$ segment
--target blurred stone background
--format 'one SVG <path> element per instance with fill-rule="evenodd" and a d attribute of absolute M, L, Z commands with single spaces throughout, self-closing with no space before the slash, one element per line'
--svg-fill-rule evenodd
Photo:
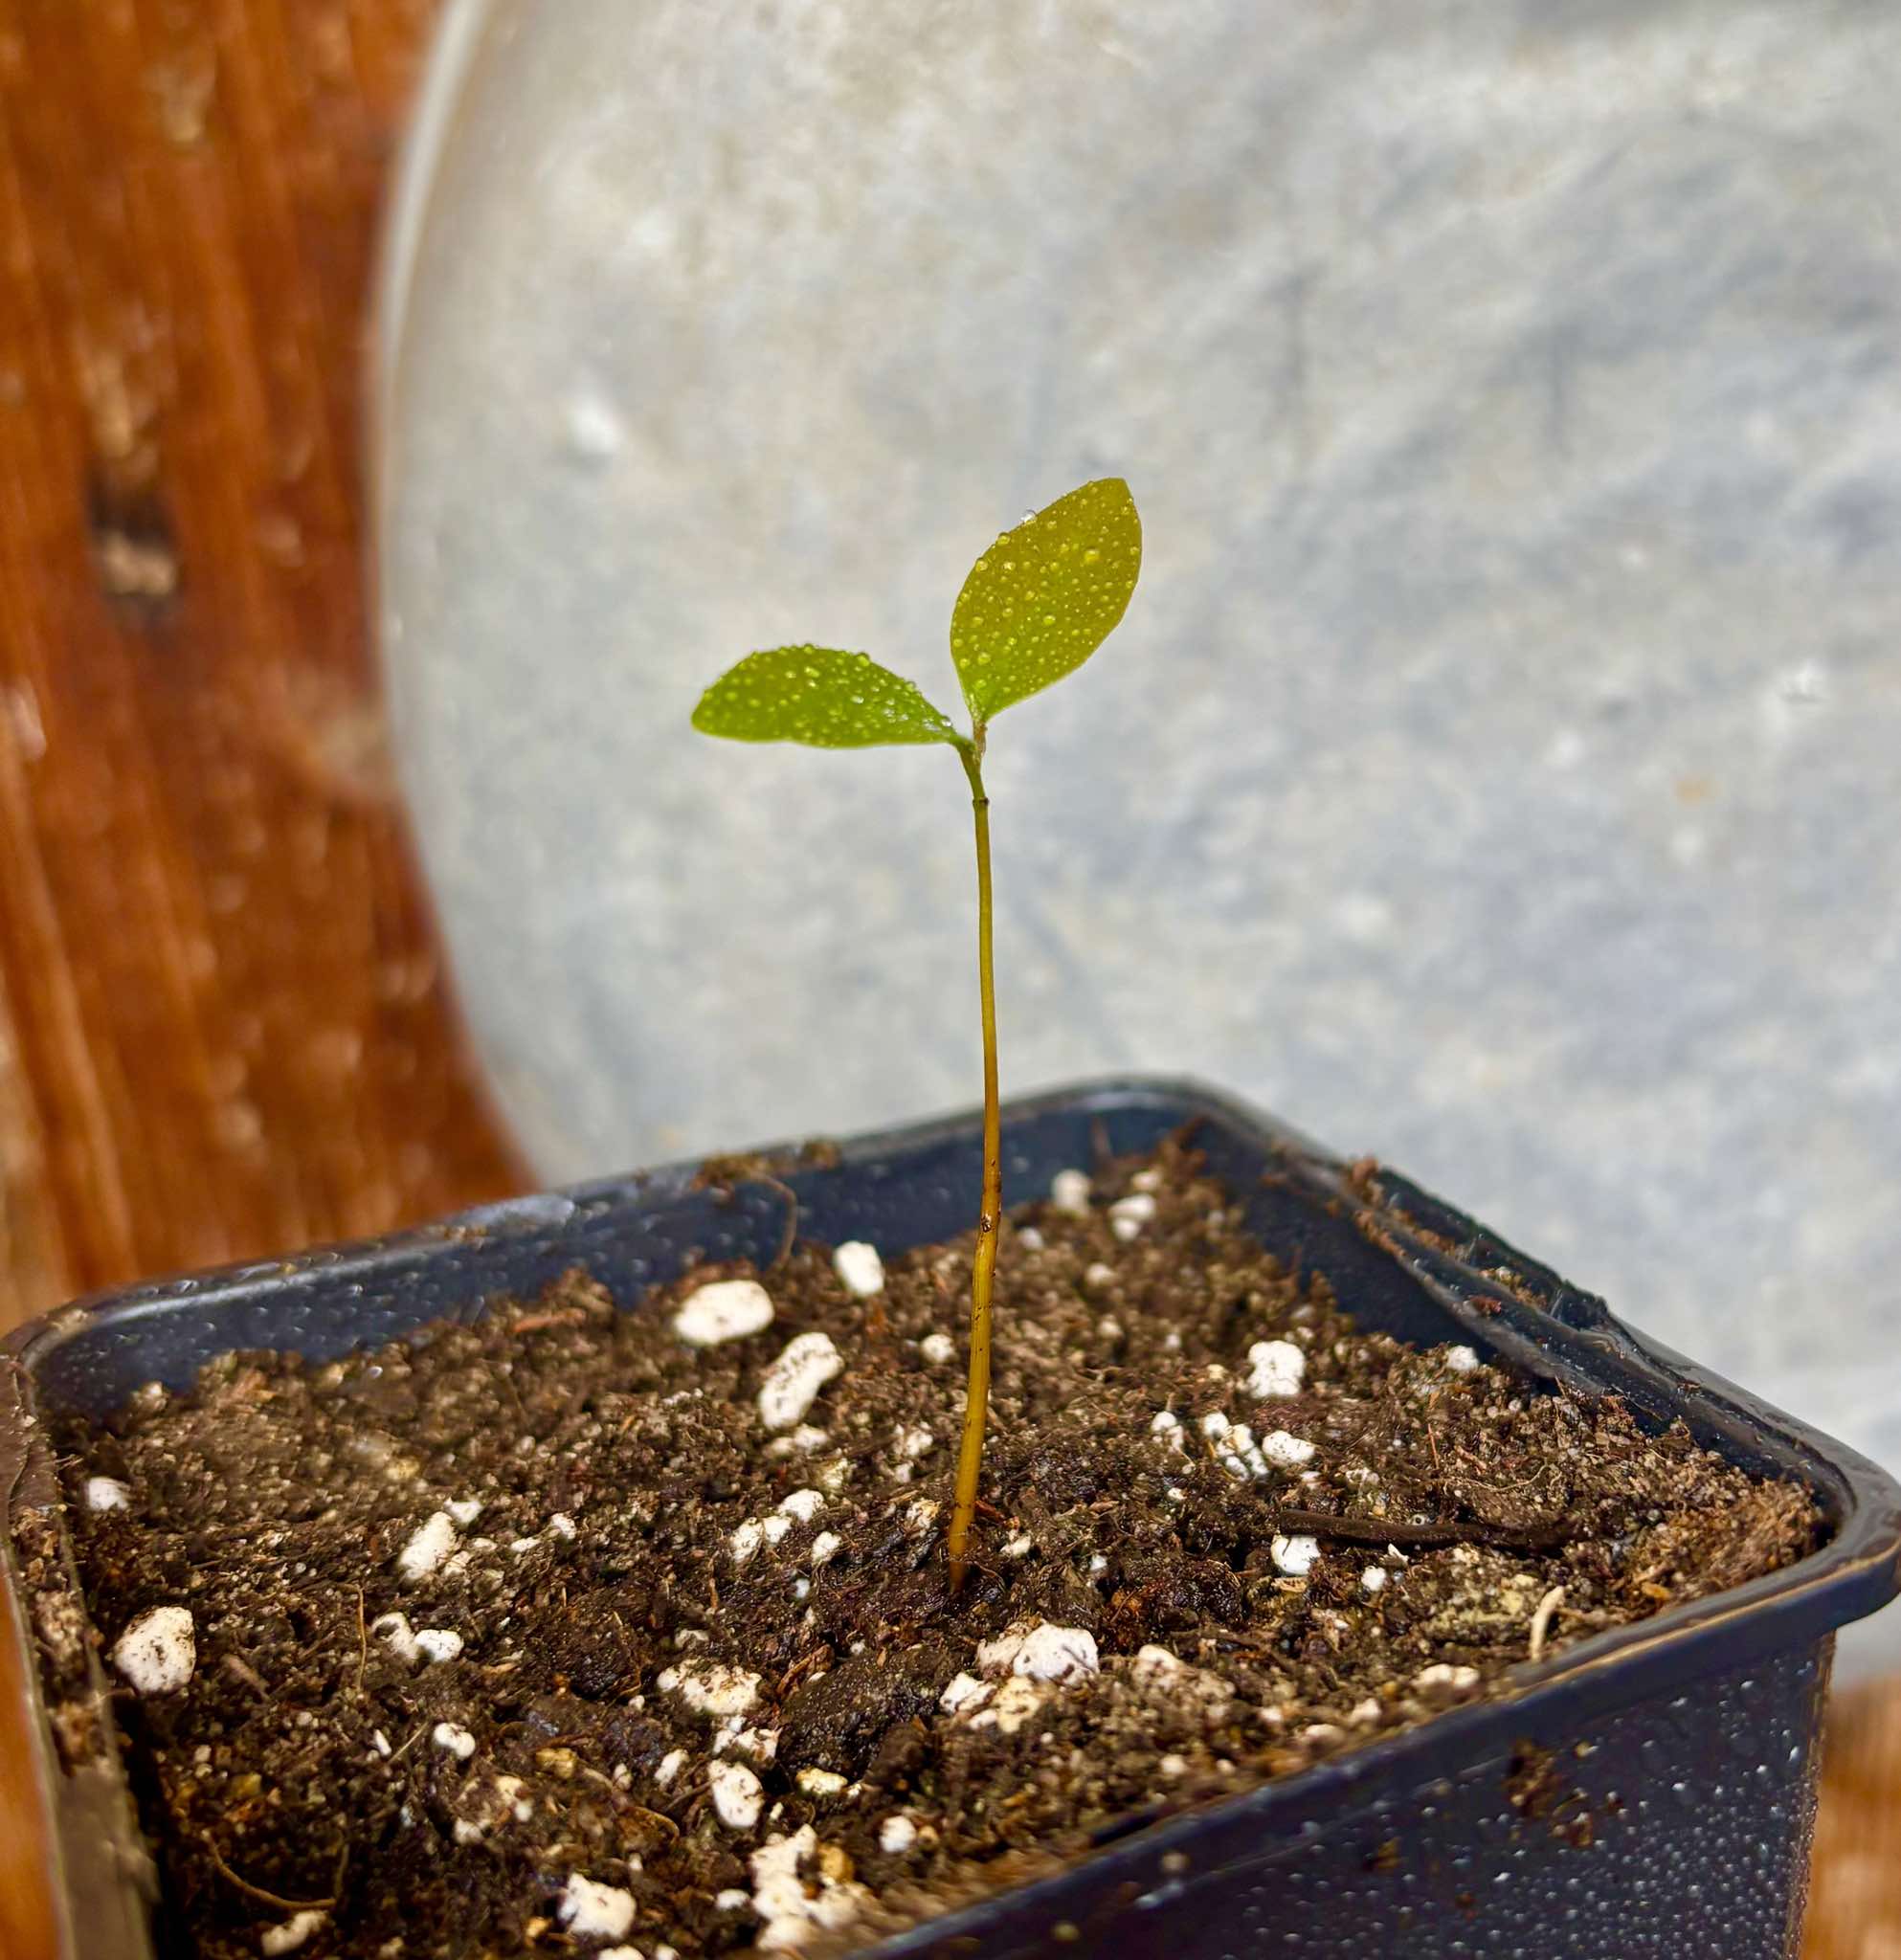
<path fill-rule="evenodd" d="M 385 652 L 405 781 L 482 1058 L 514 1128 L 550 1178 L 968 1103 L 978 1089 L 966 802 L 950 757 L 719 748 L 686 731 L 698 688 L 748 649 L 805 636 L 869 650 L 953 701 L 945 622 L 964 569 L 995 530 L 1088 475 L 1125 473 L 1147 523 L 1147 569 L 1126 625 L 1086 671 L 995 728 L 1002 1056 L 1008 1085 L 1119 1069 L 1188 1070 L 1246 1093 L 1331 1144 L 1398 1162 L 1697 1357 L 1901 1463 L 1901 15 L 1885 4 L 1341 4 L 1264 13 L 1246 0 L 914 7 L 494 4 L 463 8 L 438 72 L 391 272 L 381 405 Z"/>

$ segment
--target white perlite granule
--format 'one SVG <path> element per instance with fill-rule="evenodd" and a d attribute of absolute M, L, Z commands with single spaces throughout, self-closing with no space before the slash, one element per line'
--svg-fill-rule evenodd
<path fill-rule="evenodd" d="M 1050 1189 L 1050 1200 L 1054 1210 L 1074 1215 L 1085 1215 L 1088 1213 L 1093 1184 L 1087 1174 L 1077 1169 L 1066 1169 L 1058 1171 L 1052 1179 Z"/>
<path fill-rule="evenodd" d="M 712 1765 L 708 1773 L 708 1784 L 716 1813 L 723 1824 L 736 1831 L 749 1831 L 757 1825 L 763 1807 L 764 1798 L 763 1788 L 757 1776 L 745 1765 L 728 1761 L 719 1761 Z"/>
<path fill-rule="evenodd" d="M 833 1256 L 834 1268 L 839 1280 L 854 1296 L 867 1299 L 883 1289 L 884 1272 L 881 1257 L 876 1247 L 868 1242 L 854 1240 L 839 1245 Z"/>
<path fill-rule="evenodd" d="M 1287 1576 L 1306 1577 L 1320 1554 L 1317 1538 L 1305 1534 L 1281 1534 L 1273 1537 L 1270 1547 L 1270 1555 L 1277 1570 Z"/>
<path fill-rule="evenodd" d="M 955 1714 L 982 1707 L 995 1694 L 994 1685 L 968 1673 L 959 1673 L 945 1688 L 939 1698 L 939 1706 L 945 1713 Z"/>
<path fill-rule="evenodd" d="M 769 1764 L 776 1759 L 779 1729 L 742 1726 L 743 1718 L 730 1716 L 722 1724 L 713 1740 L 712 1750 L 713 1755 L 731 1753 L 750 1756 L 756 1761 Z"/>
<path fill-rule="evenodd" d="M 1476 1667 L 1441 1662 L 1428 1665 L 1414 1676 L 1413 1683 L 1416 1687 L 1427 1689 L 1440 1688 L 1460 1692 L 1476 1685 L 1481 1678 Z"/>
<path fill-rule="evenodd" d="M 1241 1480 L 1264 1478 L 1268 1472 L 1268 1461 L 1256 1442 L 1251 1427 L 1246 1424 L 1229 1424 L 1225 1415 L 1218 1412 L 1203 1418 L 1201 1426 L 1204 1434 L 1210 1438 L 1215 1460 L 1231 1475 Z"/>
<path fill-rule="evenodd" d="M 420 1658 L 420 1648 L 407 1615 L 397 1611 L 380 1615 L 369 1623 L 369 1631 L 373 1637 L 385 1642 L 399 1659 L 412 1663 Z"/>
<path fill-rule="evenodd" d="M 397 1565 L 400 1576 L 409 1583 L 417 1583 L 441 1568 L 459 1545 L 459 1536 L 454 1521 L 446 1510 L 438 1510 L 414 1530 L 398 1554 Z"/>
<path fill-rule="evenodd" d="M 1124 1242 L 1133 1241 L 1156 1214 L 1156 1199 L 1148 1192 L 1138 1192 L 1115 1201 L 1109 1208 L 1111 1230 L 1117 1239 Z"/>
<path fill-rule="evenodd" d="M 1288 1341 L 1276 1340 L 1254 1343 L 1248 1350 L 1249 1375 L 1247 1386 L 1250 1392 L 1258 1398 L 1283 1398 L 1294 1396 L 1300 1392 L 1307 1367 L 1307 1357 L 1300 1348 Z"/>
<path fill-rule="evenodd" d="M 799 1951 L 816 1932 L 841 1928 L 857 1916 L 867 1894 L 857 1882 L 836 1880 L 821 1870 L 801 1879 L 799 1865 L 818 1851 L 816 1830 L 808 1823 L 791 1838 L 776 1838 L 752 1855 L 749 1861 L 754 1889 L 749 1904 L 766 1923 L 755 1945 L 760 1951 Z"/>
<path fill-rule="evenodd" d="M 434 1628 L 413 1630 L 406 1615 L 389 1612 L 369 1623 L 369 1632 L 386 1644 L 396 1657 L 409 1662 L 424 1659 L 438 1662 L 455 1659 L 463 1651 L 463 1636 L 452 1630 Z"/>
<path fill-rule="evenodd" d="M 983 1676 L 999 1676 L 1008 1673 L 1032 1622 L 1020 1621 L 1013 1624 L 992 1639 L 979 1643 L 975 1657 L 976 1666 Z"/>
<path fill-rule="evenodd" d="M 761 1417 L 769 1430 L 788 1429 L 803 1419 L 821 1389 L 843 1370 L 843 1361 L 830 1336 L 820 1330 L 796 1335 L 768 1370 L 756 1397 Z"/>
<path fill-rule="evenodd" d="M 329 1914 L 324 1910 L 312 1908 L 300 1911 L 280 1924 L 263 1928 L 259 1935 L 260 1951 L 268 1960 L 299 1950 L 326 1922 Z"/>
<path fill-rule="evenodd" d="M 995 1726 L 1004 1736 L 1016 1733 L 1038 1714 L 1050 1691 L 1048 1684 L 1020 1676 L 1013 1676 L 1004 1682 L 992 1703 L 970 1719 L 973 1728 Z"/>
<path fill-rule="evenodd" d="M 995 1675 L 1007 1672 L 1017 1677 L 1041 1682 L 1058 1682 L 1080 1680 L 1100 1670 L 1095 1638 L 1085 1629 L 1040 1621 L 1014 1626 L 995 1640 L 979 1644 L 977 1661 L 984 1674 Z"/>
<path fill-rule="evenodd" d="M 695 1347 L 708 1347 L 758 1333 L 772 1324 L 775 1311 L 770 1295 L 756 1281 L 737 1280 L 710 1282 L 696 1289 L 682 1303 L 672 1320 L 676 1335 Z"/>
<path fill-rule="evenodd" d="M 87 1479 L 84 1487 L 84 1497 L 87 1507 L 95 1512 L 128 1508 L 130 1498 L 128 1487 L 122 1481 L 106 1476 L 95 1476 Z"/>
<path fill-rule="evenodd" d="M 655 1684 L 663 1692 L 677 1693 L 691 1710 L 723 1718 L 746 1714 L 757 1704 L 761 1676 L 722 1662 L 688 1662 L 660 1672 Z"/>
<path fill-rule="evenodd" d="M 128 1625 L 111 1649 L 110 1658 L 115 1668 L 141 1695 L 153 1696 L 179 1691 L 189 1683 L 196 1667 L 195 1632 L 191 1612 L 182 1606 L 156 1607 Z"/>
<path fill-rule="evenodd" d="M 1160 1689 L 1176 1696 L 1197 1699 L 1211 1709 L 1224 1713 L 1235 1695 L 1234 1683 L 1207 1669 L 1183 1662 L 1173 1651 L 1152 1643 L 1142 1647 L 1127 1664 L 1129 1674 L 1135 1682 L 1152 1690 Z"/>
<path fill-rule="evenodd" d="M 828 1433 L 813 1425 L 799 1424 L 787 1434 L 775 1437 L 768 1447 L 768 1454 L 774 1458 L 782 1458 L 824 1448 L 829 1440 Z"/>
<path fill-rule="evenodd" d="M 570 1874 L 557 1904 L 558 1916 L 576 1939 L 597 1938 L 617 1940 L 625 1936 L 633 1925 L 636 1908 L 634 1897 L 626 1890 L 588 1879 L 583 1874 Z"/>

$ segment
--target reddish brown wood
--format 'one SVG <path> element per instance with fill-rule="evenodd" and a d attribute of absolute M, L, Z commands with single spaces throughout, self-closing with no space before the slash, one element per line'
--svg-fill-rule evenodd
<path fill-rule="evenodd" d="M 365 628 L 361 471 L 364 326 L 375 212 L 431 10 L 423 0 L 0 0 L 0 1325 L 85 1286 L 386 1227 L 501 1192 L 518 1181 L 459 1050 L 436 948 L 394 805 Z"/>
<path fill-rule="evenodd" d="M 377 206 L 429 18 L 427 0 L 0 0 L 0 1329 L 84 1287 L 390 1226 L 503 1192 L 518 1181 L 464 1060 L 391 790 L 366 635 L 360 470 L 364 312 Z M 25 1960 L 49 1950 L 41 1829 L 18 1733 L 0 1722 L 0 1952 Z M 11 1644 L 0 1625 L 0 1708 L 14 1704 Z"/>
<path fill-rule="evenodd" d="M 1890 1680 L 1846 1691 L 1836 1699 L 1829 1724 L 1803 1960 L 1901 1960 L 1901 1680 Z"/>

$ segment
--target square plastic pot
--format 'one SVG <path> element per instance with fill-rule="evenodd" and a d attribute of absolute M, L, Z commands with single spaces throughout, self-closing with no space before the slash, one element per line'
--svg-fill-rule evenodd
<path fill-rule="evenodd" d="M 1099 1834 L 1095 1851 L 1069 1870 L 883 1941 L 873 1955 L 1117 1956 L 1117 1960 L 1495 1955 L 1756 1960 L 1797 1953 L 1813 1818 L 1820 1725 L 1835 1628 L 1886 1603 L 1897 1590 L 1901 1490 L 1873 1464 L 1641 1337 L 1585 1295 L 1401 1177 L 1381 1169 L 1376 1198 L 1323 1149 L 1218 1093 L 1176 1081 L 1107 1080 L 1031 1099 L 1005 1109 L 1006 1199 L 1040 1195 L 1057 1169 L 1150 1147 L 1186 1123 L 1268 1247 L 1296 1268 L 1325 1272 L 1361 1323 L 1420 1343 L 1465 1340 L 1537 1383 L 1622 1395 L 1649 1424 L 1683 1419 L 1699 1441 L 1751 1471 L 1802 1479 L 1830 1525 L 1824 1548 L 1788 1570 L 1518 1667 L 1506 1693 L 1244 1794 L 1169 1815 L 1157 1807 Z M 84 1300 L 11 1337 L 0 1392 L 0 1486 L 9 1496 L 1 1719 L 31 1736 L 46 1839 L 47 1951 L 60 1960 L 136 1960 L 173 1950 L 109 1723 L 42 1417 L 54 1410 L 101 1417 L 149 1379 L 181 1388 L 211 1356 L 233 1348 L 295 1349 L 315 1360 L 400 1336 L 434 1319 L 476 1317 L 495 1295 L 533 1292 L 579 1264 L 631 1308 L 693 1257 L 771 1258 L 784 1224 L 784 1195 L 769 1184 L 699 1191 L 687 1166 L 485 1209 L 414 1234 Z M 853 1141 L 823 1168 L 780 1152 L 773 1172 L 797 1192 L 803 1230 L 820 1240 L 871 1239 L 888 1254 L 967 1229 L 979 1178 L 979 1126 L 974 1114 Z"/>

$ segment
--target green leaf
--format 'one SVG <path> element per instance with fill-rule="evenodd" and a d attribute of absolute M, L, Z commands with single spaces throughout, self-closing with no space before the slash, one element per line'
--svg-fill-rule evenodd
<path fill-rule="evenodd" d="M 753 653 L 706 688 L 692 715 L 693 727 L 704 733 L 745 742 L 791 741 L 826 748 L 958 741 L 956 728 L 907 679 L 881 666 L 865 654 L 802 645 Z"/>
<path fill-rule="evenodd" d="M 1085 661 L 1122 618 L 1136 584 L 1141 559 L 1141 526 L 1127 482 L 1107 478 L 1074 490 L 999 538 L 970 572 L 956 603 L 951 623 L 951 654 L 973 720 L 980 723 L 1059 679 Z"/>

